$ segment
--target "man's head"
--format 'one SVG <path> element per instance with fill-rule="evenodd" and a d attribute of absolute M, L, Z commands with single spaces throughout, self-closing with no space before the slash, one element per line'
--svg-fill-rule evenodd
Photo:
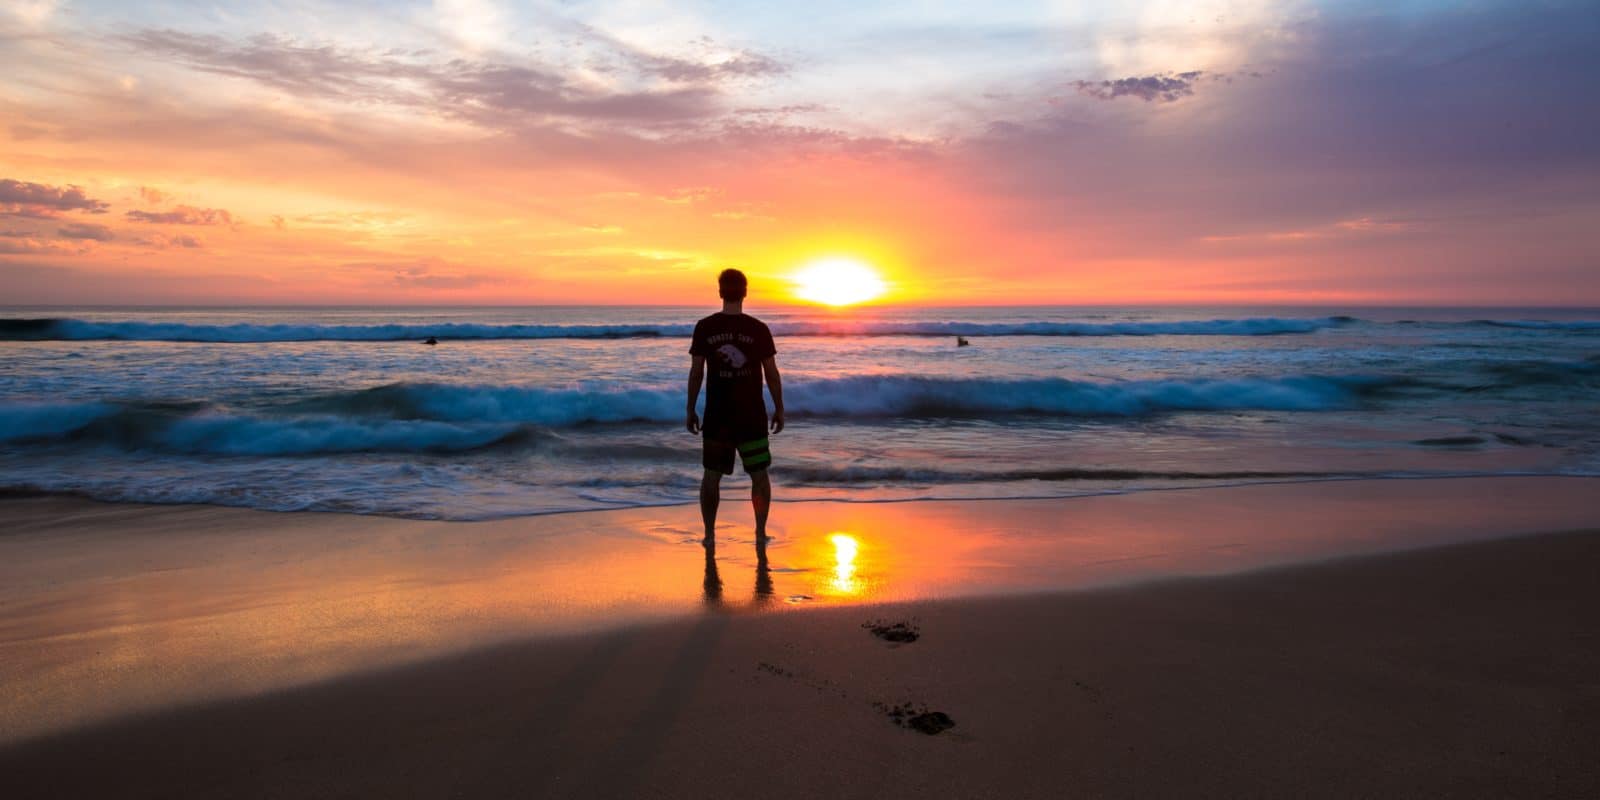
<path fill-rule="evenodd" d="M 735 301 L 741 301 L 746 297 L 748 284 L 747 279 L 742 271 L 730 268 L 723 271 L 719 274 L 718 280 L 720 297 L 726 300 Z"/>

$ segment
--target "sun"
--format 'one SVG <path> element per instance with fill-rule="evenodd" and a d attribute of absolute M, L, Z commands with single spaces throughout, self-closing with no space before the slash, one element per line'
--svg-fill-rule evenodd
<path fill-rule="evenodd" d="M 815 260 L 806 264 L 791 276 L 794 283 L 796 296 L 804 300 L 832 306 L 844 306 L 870 301 L 884 294 L 887 289 L 885 282 L 872 267 L 856 259 L 838 257 Z"/>

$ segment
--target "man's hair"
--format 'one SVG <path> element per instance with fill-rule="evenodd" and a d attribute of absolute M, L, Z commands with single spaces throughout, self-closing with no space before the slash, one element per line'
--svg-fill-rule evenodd
<path fill-rule="evenodd" d="M 720 297 L 726 300 L 742 300 L 746 297 L 748 285 L 747 278 L 741 270 L 729 268 L 721 272 L 718 277 L 719 293 Z"/>

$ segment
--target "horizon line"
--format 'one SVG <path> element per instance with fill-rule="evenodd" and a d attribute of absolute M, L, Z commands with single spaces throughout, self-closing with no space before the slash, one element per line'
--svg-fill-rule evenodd
<path fill-rule="evenodd" d="M 1375 302 L 1208 302 L 1192 303 L 1162 302 L 1112 302 L 1108 303 L 924 304 L 866 303 L 842 307 L 811 304 L 755 304 L 756 308 L 813 311 L 825 313 L 846 314 L 857 311 L 897 309 L 1098 308 L 1293 308 L 1453 309 L 1600 310 L 1600 304 L 1459 304 L 1416 302 L 1385 303 Z M 670 303 L 515 303 L 505 304 L 449 303 L 219 303 L 65 304 L 2 304 L 0 309 L 84 309 L 152 310 L 171 309 L 535 309 L 635 309 L 644 308 L 697 309 L 717 306 L 715 302 L 700 304 Z"/>

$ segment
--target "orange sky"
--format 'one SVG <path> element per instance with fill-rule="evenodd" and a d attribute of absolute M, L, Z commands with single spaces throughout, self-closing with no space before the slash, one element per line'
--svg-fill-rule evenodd
<path fill-rule="evenodd" d="M 12 2 L 0 15 L 0 142 L 0 291 L 13 303 L 705 303 L 716 269 L 746 268 L 758 295 L 793 300 L 787 276 L 812 258 L 847 255 L 878 266 L 891 286 L 885 301 L 920 303 L 1283 303 L 1600 304 L 1594 273 L 1600 205 L 1595 110 L 1554 95 L 1550 75 L 1600 63 L 1583 43 L 1594 22 L 1561 9 L 1422 10 L 1436 36 L 1400 16 L 1347 19 L 1315 4 L 1231 3 L 1213 19 L 1158 3 L 1090 5 L 1070 16 L 1025 3 L 978 13 L 936 4 L 918 13 L 841 4 L 826 37 L 799 35 L 783 10 L 717 16 L 714 3 L 649 13 L 625 4 L 577 3 L 561 12 L 465 0 L 414 4 L 286 4 L 271 11 L 179 3 L 156 12 L 95 3 Z M 1509 27 L 1544 34 L 1536 51 L 1480 51 Z"/>

